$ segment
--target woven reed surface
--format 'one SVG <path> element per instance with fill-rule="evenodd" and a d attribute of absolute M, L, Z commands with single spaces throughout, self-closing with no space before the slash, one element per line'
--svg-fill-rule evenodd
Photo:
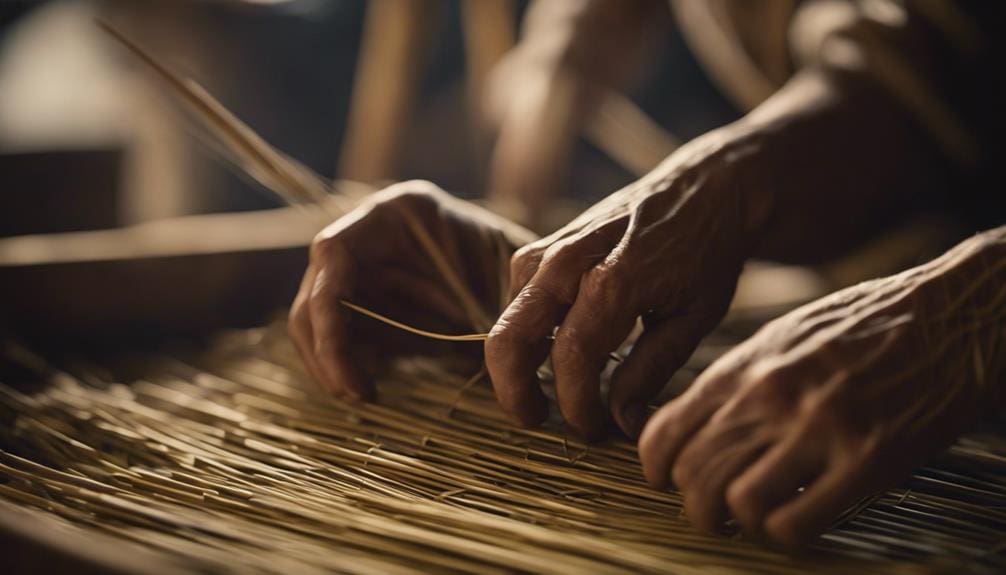
<path fill-rule="evenodd" d="M 138 360 L 67 362 L 42 391 L 28 393 L 0 384 L 0 511 L 29 512 L 61 532 L 93 534 L 152 550 L 179 566 L 213 572 L 462 572 L 631 573 L 994 572 L 1006 571 L 1006 441 L 997 435 L 969 436 L 905 484 L 850 510 L 811 550 L 794 555 L 731 535 L 709 536 L 694 531 L 682 515 L 679 494 L 653 491 L 644 484 L 633 444 L 616 438 L 590 447 L 566 436 L 556 420 L 540 431 L 514 428 L 501 416 L 487 381 L 418 360 L 399 365 L 382 383 L 379 402 L 354 406 L 329 398 L 308 380 L 279 326 L 224 335 L 206 353 L 163 353 Z M 678 379 L 685 382 L 734 338 L 720 334 L 702 347 Z"/>

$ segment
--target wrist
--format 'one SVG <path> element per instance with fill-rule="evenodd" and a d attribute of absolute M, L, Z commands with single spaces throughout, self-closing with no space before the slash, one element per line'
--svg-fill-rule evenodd
<path fill-rule="evenodd" d="M 711 215 L 710 225 L 715 226 L 718 239 L 734 244 L 735 251 L 745 259 L 752 256 L 770 224 L 776 201 L 774 191 L 767 183 L 768 172 L 765 168 L 764 158 L 772 144 L 766 134 L 741 123 L 734 123 L 708 132 L 688 142 L 627 190 L 640 201 L 649 196 L 667 194 L 673 198 L 668 206 L 681 205 L 686 201 L 706 205 L 705 211 Z M 674 211 L 681 208 L 668 207 Z"/>
<path fill-rule="evenodd" d="M 822 71 L 814 69 L 801 72 L 776 94 L 741 119 L 700 136 L 681 148 L 665 162 L 664 171 L 672 174 L 702 163 L 725 175 L 717 186 L 738 208 L 743 232 L 753 253 L 765 241 L 773 243 L 777 235 L 787 242 L 802 234 L 806 212 L 800 207 L 808 201 L 808 192 L 819 185 L 820 173 L 838 154 L 828 136 L 834 129 L 835 110 L 843 108 L 846 98 L 839 82 Z"/>
<path fill-rule="evenodd" d="M 756 143 L 758 153 L 745 175 L 745 191 L 750 221 L 761 233 L 756 256 L 793 263 L 809 264 L 826 260 L 844 253 L 873 224 L 867 206 L 872 205 L 860 188 L 871 184 L 860 173 L 867 170 L 859 161 L 861 155 L 852 148 L 856 118 L 852 116 L 854 96 L 843 81 L 823 71 L 811 69 L 801 72 L 774 96 L 730 127 L 743 135 L 743 140 Z"/>

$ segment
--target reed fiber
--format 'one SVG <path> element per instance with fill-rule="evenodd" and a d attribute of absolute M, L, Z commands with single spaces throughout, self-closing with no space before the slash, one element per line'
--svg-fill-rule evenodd
<path fill-rule="evenodd" d="M 482 378 L 427 359 L 404 360 L 380 380 L 377 402 L 351 405 L 330 397 L 311 381 L 279 325 L 224 335 L 206 352 L 160 352 L 144 357 L 59 361 L 59 366 L 10 346 L 6 358 L 31 367 L 47 385 L 33 395 L 0 384 L 0 509 L 28 510 L 54 529 L 78 532 L 152 550 L 170 564 L 214 572 L 372 572 L 709 573 L 758 572 L 782 573 L 1001 572 L 1006 566 L 1006 442 L 999 435 L 967 436 L 935 463 L 918 471 L 906 484 L 853 508 L 809 550 L 796 556 L 729 533 L 721 537 L 699 534 L 689 526 L 676 491 L 656 492 L 644 484 L 633 444 L 618 438 L 590 447 L 568 437 L 555 417 L 541 430 L 513 428 L 499 411 L 491 387 Z M 709 340 L 678 377 L 686 381 L 736 339 L 722 331 Z"/>

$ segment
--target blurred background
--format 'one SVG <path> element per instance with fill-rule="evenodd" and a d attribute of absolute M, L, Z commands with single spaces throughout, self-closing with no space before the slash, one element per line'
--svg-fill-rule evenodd
<path fill-rule="evenodd" d="M 372 182 L 424 178 L 466 197 L 485 197 L 490 183 L 492 143 L 497 126 L 485 107 L 492 71 L 514 44 L 528 3 L 514 0 L 375 0 L 214 1 L 210 0 L 58 0 L 0 2 L 0 185 L 6 191 L 0 233 L 11 234 L 106 227 L 187 214 L 276 207 L 275 200 L 238 176 L 189 130 L 163 87 L 94 24 L 99 17 L 112 23 L 177 72 L 193 77 L 269 142 L 323 175 Z M 686 139 L 738 115 L 708 82 L 679 37 L 668 30 L 647 47 L 656 63 L 630 82 L 626 92 L 657 124 Z M 554 197 L 586 204 L 632 181 L 633 173 L 587 138 L 578 138 Z M 496 86 L 497 97 L 504 97 L 514 86 Z"/>
<path fill-rule="evenodd" d="M 769 95 L 791 74 L 785 31 L 795 3 L 621 1 L 432 0 L 4 0 L 0 12 L 0 332 L 76 341 L 200 332 L 225 325 L 254 325 L 291 301 L 306 262 L 306 246 L 325 221 L 290 209 L 236 168 L 185 112 L 169 87 L 97 25 L 98 20 L 111 24 L 179 76 L 193 79 L 269 143 L 327 179 L 371 190 L 402 179 L 425 178 L 457 195 L 480 202 L 542 234 L 558 228 L 590 204 L 643 175 L 686 140 L 735 119 Z M 762 305 L 798 301 L 889 268 L 868 258 L 820 274 L 798 269 L 776 270 L 754 290 L 743 281 L 738 296 Z M 917 258 L 915 247 L 894 252 Z"/>
<path fill-rule="evenodd" d="M 263 313 L 290 301 L 304 263 L 304 248 L 320 225 L 279 207 L 277 199 L 231 165 L 184 113 L 167 86 L 95 24 L 105 20 L 179 75 L 194 79 L 268 142 L 323 176 L 378 187 L 397 180 L 425 178 L 460 196 L 479 200 L 543 234 L 560 226 L 588 204 L 626 184 L 661 160 L 677 143 L 737 117 L 739 111 L 707 80 L 679 34 L 671 32 L 671 11 L 664 0 L 641 1 L 618 26 L 617 45 L 598 46 L 613 56 L 595 66 L 598 48 L 568 45 L 568 26 L 582 26 L 581 3 L 546 3 L 533 14 L 526 0 L 72 0 L 6 1 L 0 3 L 0 285 L 3 295 L 2 325 L 19 335 L 36 333 L 47 339 L 92 339 L 105 334 L 162 334 L 262 321 Z M 598 77 L 579 75 L 572 90 L 560 69 L 601 69 Z M 613 25 L 603 11 L 586 25 Z"/>

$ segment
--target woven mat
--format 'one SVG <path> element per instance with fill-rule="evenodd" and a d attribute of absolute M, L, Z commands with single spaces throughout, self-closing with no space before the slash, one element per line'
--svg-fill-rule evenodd
<path fill-rule="evenodd" d="M 41 521 L 48 531 L 145 551 L 153 571 L 410 573 L 414 572 L 671 573 L 769 572 L 774 573 L 1003 572 L 1006 568 L 1006 441 L 997 435 L 969 436 L 902 486 L 852 508 L 810 550 L 794 555 L 729 533 L 716 537 L 695 532 L 682 515 L 682 498 L 675 492 L 656 492 L 644 484 L 633 444 L 616 438 L 590 447 L 569 437 L 555 419 L 542 430 L 522 430 L 509 425 L 499 411 L 488 382 L 468 372 L 418 360 L 404 362 L 382 381 L 379 402 L 354 406 L 327 397 L 306 377 L 280 326 L 223 335 L 206 352 L 160 353 L 148 357 L 62 362 L 41 391 L 29 392 L 0 384 L 0 513 Z M 682 385 L 738 337 L 727 330 L 710 339 L 677 378 Z M 17 360 L 42 372 L 41 359 L 16 351 Z"/>

